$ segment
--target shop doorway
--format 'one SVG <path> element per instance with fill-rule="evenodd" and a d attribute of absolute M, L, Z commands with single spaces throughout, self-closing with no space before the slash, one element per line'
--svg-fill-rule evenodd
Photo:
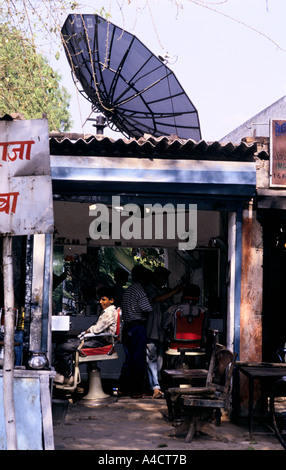
<path fill-rule="evenodd" d="M 158 265 L 165 265 L 171 272 L 169 283 L 171 287 L 183 282 L 190 282 L 198 284 L 201 290 L 201 303 L 208 307 L 210 313 L 211 327 L 220 330 L 220 341 L 226 341 L 227 280 L 228 273 L 227 252 L 227 218 L 224 213 L 213 211 L 198 211 L 197 218 L 197 244 L 194 250 L 178 250 L 178 240 L 162 240 L 160 246 L 153 246 L 152 240 L 148 242 L 148 246 L 139 245 L 138 240 L 121 241 L 116 243 L 109 239 L 94 240 L 89 237 L 89 226 L 91 222 L 89 215 L 89 203 L 54 201 L 55 223 L 53 272 L 59 276 L 65 269 L 68 274 L 65 280 L 53 292 L 53 315 L 67 314 L 73 317 L 82 317 L 98 315 L 96 293 L 97 287 L 106 284 L 113 285 L 115 268 L 122 267 L 130 273 L 135 263 L 139 262 L 144 264 L 152 270 Z M 179 297 L 173 301 L 180 301 Z"/>
<path fill-rule="evenodd" d="M 263 360 L 266 361 L 277 362 L 278 358 L 276 352 L 279 347 L 283 347 L 286 342 L 286 310 L 285 297 L 286 275 L 286 222 L 282 220 L 275 220 L 271 219 L 263 222 L 264 263 L 263 261 Z"/>

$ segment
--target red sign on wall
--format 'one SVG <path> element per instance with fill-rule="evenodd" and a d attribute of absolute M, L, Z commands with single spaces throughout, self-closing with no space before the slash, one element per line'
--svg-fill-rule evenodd
<path fill-rule="evenodd" d="M 286 186 L 286 120 L 272 119 L 270 121 L 270 186 L 275 186 L 277 187 L 282 186 Z"/>

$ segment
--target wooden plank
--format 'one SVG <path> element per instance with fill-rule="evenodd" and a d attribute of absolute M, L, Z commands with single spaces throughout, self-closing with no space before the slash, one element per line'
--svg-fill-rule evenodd
<path fill-rule="evenodd" d="M 286 368 L 286 363 L 281 363 L 259 362 L 251 362 L 237 361 L 235 365 L 239 368 L 241 367 L 245 367 L 264 368 Z"/>
<path fill-rule="evenodd" d="M 204 369 L 164 369 L 164 372 L 169 376 L 175 378 L 182 378 L 186 377 L 187 378 L 204 378 L 208 375 L 208 371 Z"/>
<path fill-rule="evenodd" d="M 184 406 L 188 407 L 188 406 L 192 407 L 194 406 L 201 407 L 220 408 L 224 408 L 225 406 L 225 400 L 213 399 L 209 398 L 196 398 L 190 397 L 186 395 L 182 395 L 181 399 L 183 402 Z"/>
<path fill-rule="evenodd" d="M 210 395 L 214 396 L 214 392 L 216 391 L 216 387 L 215 386 L 211 386 L 207 387 L 206 386 L 202 387 L 194 387 L 190 386 L 185 388 L 177 387 L 173 387 L 168 389 L 168 392 L 176 394 L 179 394 L 183 396 L 188 395 Z"/>

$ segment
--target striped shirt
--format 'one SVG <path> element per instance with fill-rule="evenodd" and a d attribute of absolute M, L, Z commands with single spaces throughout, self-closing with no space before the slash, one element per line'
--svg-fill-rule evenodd
<path fill-rule="evenodd" d="M 146 313 L 151 312 L 152 308 L 148 299 L 146 292 L 140 284 L 136 282 L 127 288 L 123 295 L 122 304 L 122 317 L 125 322 L 146 320 Z"/>

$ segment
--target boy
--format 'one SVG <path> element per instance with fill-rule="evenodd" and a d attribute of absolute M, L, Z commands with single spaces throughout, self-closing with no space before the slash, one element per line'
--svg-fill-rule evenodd
<path fill-rule="evenodd" d="M 83 332 L 76 338 L 71 338 L 66 342 L 58 345 L 55 352 L 56 357 L 55 362 L 55 368 L 57 373 L 54 379 L 55 382 L 60 383 L 71 384 L 73 381 L 73 357 L 74 353 L 78 348 L 82 340 L 85 339 L 84 348 L 94 348 L 103 346 L 111 343 L 111 337 L 107 336 L 100 336 L 94 337 L 93 334 L 107 333 L 116 334 L 118 313 L 114 305 L 114 296 L 113 289 L 109 287 L 104 287 L 98 290 L 98 295 L 101 307 L 102 307 L 102 312 L 95 324 L 90 326 L 87 330 Z"/>

